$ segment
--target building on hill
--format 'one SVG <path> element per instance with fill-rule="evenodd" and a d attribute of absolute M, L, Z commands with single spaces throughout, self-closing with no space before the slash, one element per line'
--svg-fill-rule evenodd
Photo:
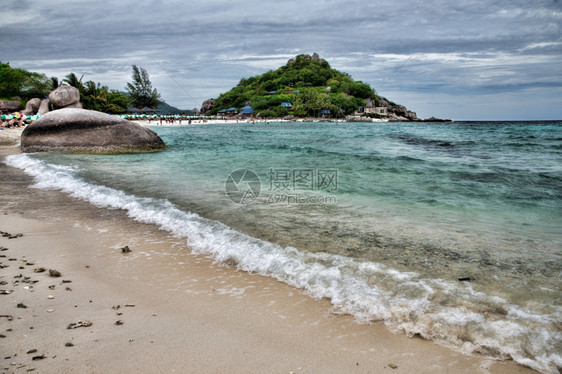
<path fill-rule="evenodd" d="M 368 99 L 367 102 L 366 106 L 364 108 L 364 113 L 369 114 L 375 114 L 384 116 L 388 115 L 387 107 L 376 107 L 374 102 L 370 99 Z"/>
<path fill-rule="evenodd" d="M 292 108 L 292 104 L 289 102 L 282 102 L 281 105 L 284 108 L 290 109 Z"/>

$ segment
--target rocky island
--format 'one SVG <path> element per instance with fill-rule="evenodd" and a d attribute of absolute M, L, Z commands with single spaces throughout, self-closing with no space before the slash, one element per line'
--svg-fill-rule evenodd
<path fill-rule="evenodd" d="M 418 118 L 416 113 L 377 94 L 375 90 L 365 83 L 353 80 L 350 75 L 332 68 L 328 62 L 315 53 L 311 55 L 301 54 L 288 61 L 286 65 L 258 76 L 241 79 L 237 86 L 217 98 L 207 100 L 202 104 L 201 113 L 207 115 L 218 115 L 242 117 L 275 118 L 293 119 L 298 118 L 325 118 L 345 119 L 349 121 L 369 121 L 378 119 L 388 121 L 430 121 Z M 432 118 L 431 121 L 450 121 Z"/>

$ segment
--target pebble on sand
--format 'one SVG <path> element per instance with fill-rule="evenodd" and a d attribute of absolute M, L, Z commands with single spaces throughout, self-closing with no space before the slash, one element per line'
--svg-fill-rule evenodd
<path fill-rule="evenodd" d="M 61 275 L 61 273 L 59 271 L 52 269 L 49 270 L 49 275 L 52 277 L 60 277 Z"/>

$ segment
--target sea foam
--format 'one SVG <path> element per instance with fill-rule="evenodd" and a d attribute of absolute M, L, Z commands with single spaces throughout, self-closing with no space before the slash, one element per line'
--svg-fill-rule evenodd
<path fill-rule="evenodd" d="M 510 305 L 506 300 L 474 291 L 469 284 L 458 285 L 438 279 L 422 278 L 414 272 L 401 272 L 381 264 L 331 254 L 302 252 L 292 247 L 284 247 L 252 237 L 232 229 L 218 221 L 206 219 L 196 214 L 180 210 L 167 200 L 136 196 L 108 187 L 89 183 L 76 175 L 81 171 L 75 167 L 54 165 L 24 154 L 7 156 L 5 164 L 21 169 L 35 179 L 34 188 L 58 190 L 102 208 L 123 209 L 134 220 L 155 225 L 180 237 L 184 237 L 194 253 L 210 256 L 219 263 L 233 264 L 240 270 L 267 276 L 304 290 L 313 298 L 329 298 L 337 312 L 352 314 L 361 322 L 381 321 L 392 331 L 412 336 L 418 335 L 467 354 L 478 352 L 499 359 L 510 359 L 544 373 L 558 373 L 562 365 L 562 335 L 556 328 L 561 319 L 560 312 L 550 315 L 540 315 L 520 306 Z"/>

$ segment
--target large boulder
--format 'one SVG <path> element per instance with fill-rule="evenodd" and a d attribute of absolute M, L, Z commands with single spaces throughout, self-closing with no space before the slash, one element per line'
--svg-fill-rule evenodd
<path fill-rule="evenodd" d="M 74 108 L 83 109 L 83 106 L 81 102 L 76 102 L 59 109 L 65 109 Z"/>
<path fill-rule="evenodd" d="M 203 114 L 205 114 L 211 110 L 216 103 L 217 102 L 213 99 L 210 99 L 206 100 L 202 103 L 201 112 Z"/>
<path fill-rule="evenodd" d="M 409 111 L 406 107 L 401 105 L 397 105 L 389 108 L 389 114 L 391 118 L 394 117 L 398 120 L 403 121 L 420 121 L 420 120 L 415 112 Z"/>
<path fill-rule="evenodd" d="M 29 100 L 28 100 L 24 111 L 23 114 L 28 115 L 33 115 L 37 113 L 41 104 L 41 99 L 37 98 L 33 98 Z"/>
<path fill-rule="evenodd" d="M 62 85 L 52 91 L 49 95 L 50 104 L 56 109 L 60 109 L 79 102 L 80 100 L 80 94 L 78 89 L 72 86 Z"/>
<path fill-rule="evenodd" d="M 41 102 L 41 103 L 37 112 L 38 115 L 43 115 L 49 112 L 50 108 L 49 107 L 50 104 L 49 99 L 43 99 Z"/>
<path fill-rule="evenodd" d="M 390 107 L 390 106 L 389 102 L 382 98 L 381 99 L 380 97 L 379 102 L 377 106 L 384 107 Z"/>
<path fill-rule="evenodd" d="M 9 113 L 21 110 L 23 107 L 20 101 L 14 101 L 0 100 L 0 110 L 1 110 L 6 113 Z"/>
<path fill-rule="evenodd" d="M 109 154 L 159 151 L 167 147 L 159 136 L 153 131 L 138 124 L 124 119 L 99 112 L 81 109 L 59 109 L 46 114 L 36 121 L 26 127 L 21 136 L 21 151 L 28 152 L 55 151 L 81 153 L 94 153 Z"/>

